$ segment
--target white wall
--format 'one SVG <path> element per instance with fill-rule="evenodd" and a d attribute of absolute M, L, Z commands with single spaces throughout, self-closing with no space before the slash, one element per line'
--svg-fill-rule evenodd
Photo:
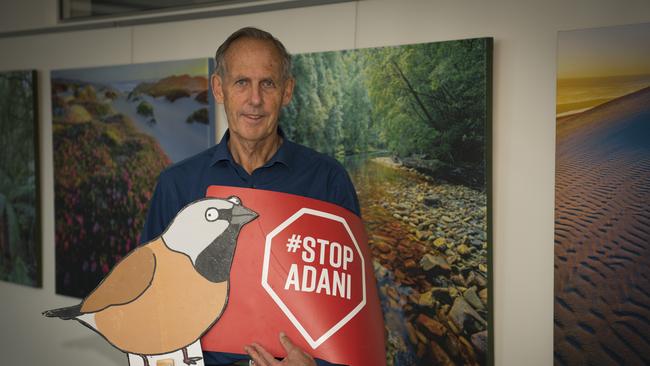
<path fill-rule="evenodd" d="M 57 1 L 45 0 L 22 0 L 20 1 L 4 1 L 0 2 L 0 32 L 25 30 L 44 27 L 48 27 L 56 25 L 58 14 Z"/>
<path fill-rule="evenodd" d="M 4 365 L 126 365 L 126 357 L 92 332 L 74 323 L 40 317 L 41 310 L 73 304 L 74 299 L 55 295 L 53 184 L 49 70 L 55 69 L 180 59 L 211 56 L 218 45 L 234 30 L 245 25 L 254 25 L 273 32 L 294 53 L 425 42 L 484 36 L 494 37 L 494 111 L 493 115 L 494 241 L 495 365 L 552 365 L 553 319 L 553 231 L 556 37 L 558 31 L 633 23 L 650 22 L 650 3 L 646 0 L 429 0 L 368 0 L 341 4 L 175 23 L 0 39 L 0 70 L 38 69 L 40 85 L 44 287 L 40 290 L 0 282 L 0 362 Z M 0 31 L 6 31 L 55 25 L 54 0 L 30 0 L 0 3 Z"/>

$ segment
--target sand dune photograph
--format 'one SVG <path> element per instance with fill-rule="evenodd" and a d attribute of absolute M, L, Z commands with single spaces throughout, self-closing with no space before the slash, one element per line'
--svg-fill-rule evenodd
<path fill-rule="evenodd" d="M 650 365 L 650 264 L 650 47 L 650 23 L 625 26 L 560 32 L 558 40 L 556 143 L 554 310 L 554 360 L 556 365 Z"/>

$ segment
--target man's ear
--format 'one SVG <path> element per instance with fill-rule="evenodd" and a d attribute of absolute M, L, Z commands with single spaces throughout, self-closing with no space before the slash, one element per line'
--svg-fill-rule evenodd
<path fill-rule="evenodd" d="M 217 73 L 214 73 L 211 77 L 211 83 L 212 91 L 213 95 L 217 102 L 218 103 L 223 104 L 224 101 L 223 86 L 221 78 Z"/>
<path fill-rule="evenodd" d="M 284 89 L 282 102 L 282 106 L 284 106 L 288 105 L 291 101 L 295 84 L 295 79 L 291 76 L 285 83 L 285 87 Z"/>

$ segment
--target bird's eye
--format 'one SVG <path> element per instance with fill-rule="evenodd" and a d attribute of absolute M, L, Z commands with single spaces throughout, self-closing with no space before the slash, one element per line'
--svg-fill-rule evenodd
<path fill-rule="evenodd" d="M 208 208 L 205 213 L 205 217 L 207 221 L 212 222 L 218 219 L 219 217 L 218 209 L 213 207 L 209 208 Z"/>
<path fill-rule="evenodd" d="M 235 196 L 230 196 L 227 200 L 232 203 L 238 205 L 242 204 L 241 203 L 241 201 L 239 197 Z"/>

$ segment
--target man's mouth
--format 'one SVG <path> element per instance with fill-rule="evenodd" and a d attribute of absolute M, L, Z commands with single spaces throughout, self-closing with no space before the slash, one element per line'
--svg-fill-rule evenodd
<path fill-rule="evenodd" d="M 242 116 L 250 120 L 256 121 L 260 120 L 265 116 L 262 114 L 242 114 Z"/>

